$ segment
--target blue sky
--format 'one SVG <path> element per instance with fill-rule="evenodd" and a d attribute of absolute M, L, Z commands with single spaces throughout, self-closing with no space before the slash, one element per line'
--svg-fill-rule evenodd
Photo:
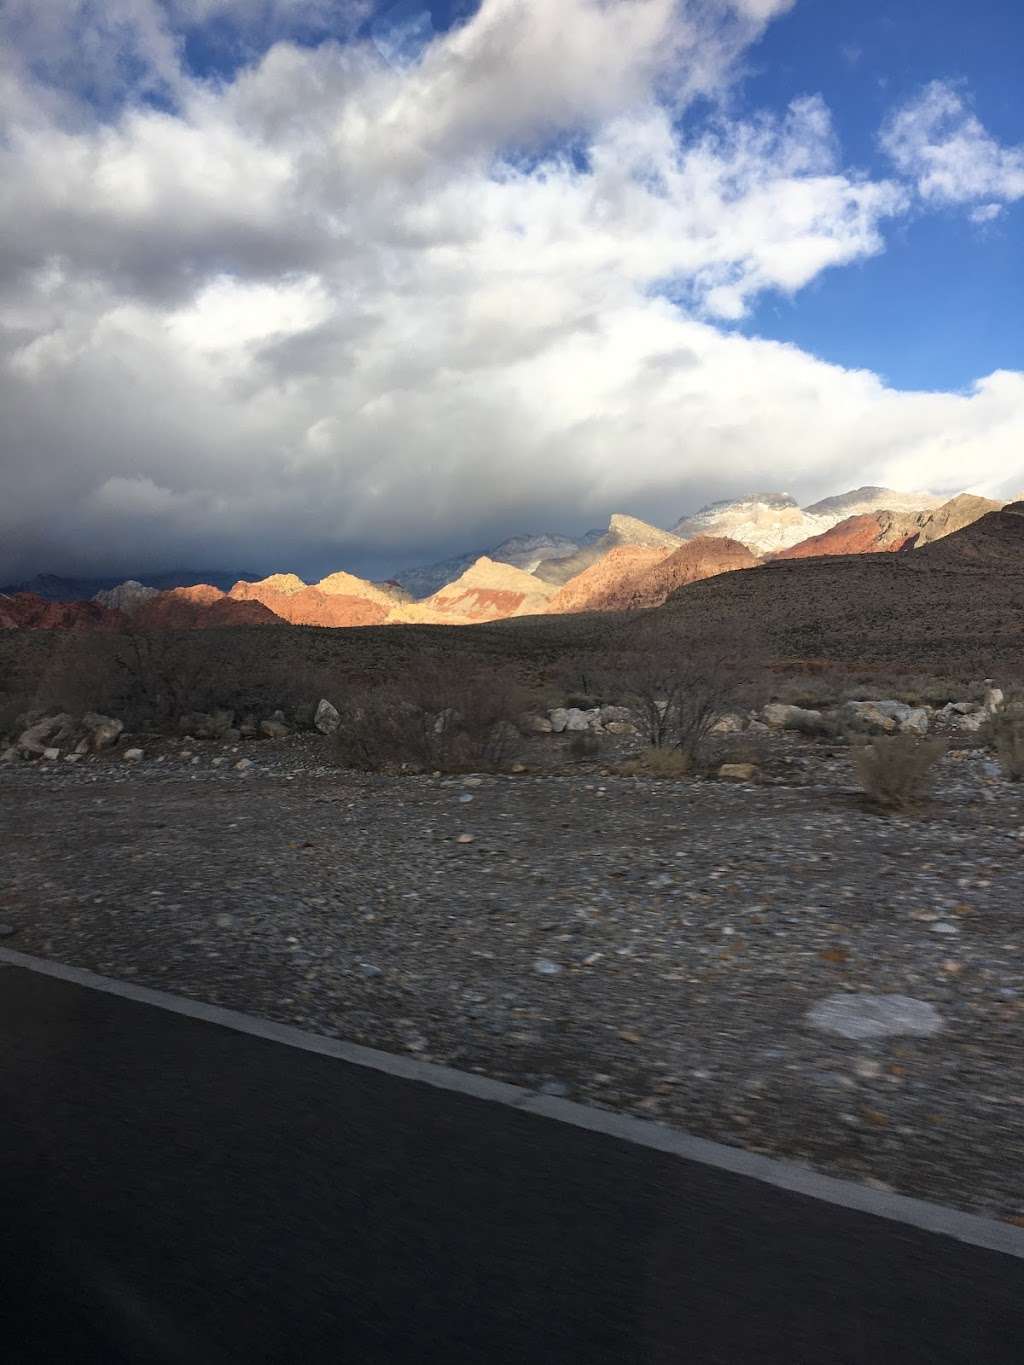
<path fill-rule="evenodd" d="M 0 582 L 36 571 L 153 571 L 190 562 L 375 573 L 544 529 L 582 532 L 620 511 L 665 524 L 709 501 L 775 488 L 808 503 L 859 484 L 1008 496 L 1024 485 L 1024 335 L 1017 319 L 1024 285 L 1024 103 L 1018 94 L 1024 6 L 995 0 L 496 0 L 431 6 L 337 0 L 8 0 L 0 8 L 0 398 L 6 421 L 0 456 L 15 472 L 0 503 Z"/>
<path fill-rule="evenodd" d="M 794 342 L 842 365 L 874 368 L 900 388 L 960 388 L 998 367 L 1024 369 L 1024 328 L 1012 300 L 1024 300 L 1024 205 L 1017 205 L 996 223 L 979 230 L 955 210 L 915 214 L 887 234 L 886 252 L 849 269 L 828 272 L 791 301 L 765 299 L 745 326 L 762 335 Z M 740 96 L 746 105 L 776 107 L 803 93 L 820 90 L 831 109 L 844 152 L 851 163 L 882 176 L 890 171 L 876 137 L 888 110 L 935 78 L 965 83 L 981 121 L 1002 141 L 1024 142 L 1024 99 L 1021 62 L 1024 51 L 1024 6 L 1015 0 L 856 0 L 803 0 L 771 26 L 749 57 L 750 74 Z"/>

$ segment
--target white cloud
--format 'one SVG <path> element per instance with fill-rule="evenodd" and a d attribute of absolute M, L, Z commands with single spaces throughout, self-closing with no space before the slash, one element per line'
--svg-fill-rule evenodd
<path fill-rule="evenodd" d="M 0 152 L 0 392 L 8 456 L 19 465 L 0 502 L 0 572 L 115 556 L 126 569 L 198 558 L 262 569 L 375 555 L 379 569 L 408 553 L 486 542 L 492 532 L 588 524 L 618 507 L 669 522 L 693 502 L 770 483 L 815 496 L 847 483 L 994 487 L 1018 461 L 1024 377 L 993 375 L 967 395 L 895 393 L 874 376 L 827 365 L 793 347 L 747 339 L 714 325 L 743 315 L 764 291 L 793 293 L 830 269 L 881 251 L 884 221 L 907 207 L 904 189 L 844 171 L 826 106 L 808 97 L 776 117 L 716 118 L 691 130 L 686 110 L 694 92 L 722 93 L 744 45 L 783 4 L 607 0 L 487 0 L 477 15 L 402 68 L 387 64 L 372 43 L 276 45 L 229 80 L 205 84 L 175 69 L 175 113 L 130 99 L 121 112 L 74 120 L 19 68 L 0 89 L 9 124 Z"/>
<path fill-rule="evenodd" d="M 923 200 L 938 205 L 957 205 L 987 201 L 974 221 L 988 221 L 997 214 L 999 204 L 1024 199 L 1024 146 L 1004 146 L 986 130 L 957 85 L 935 80 L 893 114 L 884 127 L 880 141 L 901 174 L 914 183 Z"/>

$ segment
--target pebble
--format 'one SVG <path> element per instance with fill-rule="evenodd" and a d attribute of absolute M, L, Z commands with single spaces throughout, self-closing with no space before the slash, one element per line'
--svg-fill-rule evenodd
<path fill-rule="evenodd" d="M 930 925 L 931 932 L 946 935 L 957 935 L 960 931 L 957 925 L 949 922 L 941 921 Z"/>
<path fill-rule="evenodd" d="M 564 970 L 561 965 L 546 959 L 538 959 L 534 964 L 534 972 L 541 975 L 554 975 L 559 974 Z"/>
<path fill-rule="evenodd" d="M 383 975 L 383 969 L 376 965 L 366 962 L 358 963 L 359 972 L 366 978 L 371 979 L 379 977 Z"/>
<path fill-rule="evenodd" d="M 472 844 L 475 840 L 475 836 L 467 834 L 461 834 L 456 837 L 455 842 L 458 844 L 465 845 Z"/>
<path fill-rule="evenodd" d="M 906 1035 L 928 1036 L 940 1031 L 943 1026 L 942 1018 L 932 1005 L 927 1002 L 901 995 L 875 995 L 863 993 L 835 994 L 822 1000 L 808 1012 L 807 1020 L 816 1028 L 853 1040 Z"/>
<path fill-rule="evenodd" d="M 472 794 L 468 793 L 461 793 L 458 799 L 460 804 L 467 804 L 473 802 L 474 798 Z"/>

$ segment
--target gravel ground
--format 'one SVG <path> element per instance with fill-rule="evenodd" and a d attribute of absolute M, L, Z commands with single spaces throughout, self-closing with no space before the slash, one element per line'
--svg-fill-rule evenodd
<path fill-rule="evenodd" d="M 859 806 L 847 757 L 782 737 L 766 741 L 767 786 L 625 778 L 594 767 L 539 773 L 552 741 L 537 741 L 526 775 L 475 778 L 371 777 L 337 771 L 318 737 L 249 745 L 250 771 L 233 769 L 239 755 L 212 744 L 193 746 L 196 763 L 172 743 L 151 744 L 139 765 L 103 755 L 80 763 L 18 764 L 0 768 L 3 838 L 0 920 L 3 945 L 369 1044 L 657 1119 L 731 1144 L 806 1161 L 826 1171 L 1024 1223 L 1024 792 L 1004 782 L 980 751 L 944 758 L 931 803 L 915 817 L 881 818 Z M 812 1027 L 806 1014 L 819 1001 L 839 992 L 897 993 L 932 1004 L 944 1022 L 935 1035 L 853 1042 Z"/>

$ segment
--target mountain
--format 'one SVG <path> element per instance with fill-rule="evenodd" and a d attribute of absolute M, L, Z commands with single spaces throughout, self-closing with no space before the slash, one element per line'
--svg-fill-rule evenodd
<path fill-rule="evenodd" d="M 920 548 L 969 526 L 990 513 L 1000 510 L 1001 504 L 990 499 L 970 494 L 960 494 L 942 505 L 921 521 L 921 528 L 915 544 Z"/>
<path fill-rule="evenodd" d="M 384 623 L 394 602 L 389 595 L 370 582 L 342 572 L 328 576 L 315 585 L 308 585 L 295 574 L 276 574 L 254 583 L 238 582 L 231 589 L 229 596 L 236 601 L 257 602 L 289 624 L 337 627 L 375 625 Z"/>
<path fill-rule="evenodd" d="M 981 678 L 1012 673 L 1019 651 L 1020 620 L 1024 620 L 1024 506 L 1023 502 L 996 511 L 922 549 L 902 554 L 868 554 L 819 558 L 772 559 L 755 571 L 725 574 L 682 588 L 653 613 L 653 620 L 689 639 L 726 622 L 740 622 L 755 644 L 760 637 L 775 660 L 840 662 L 857 669 L 894 665 L 905 671 Z M 628 618 L 622 637 L 624 644 L 652 618 Z"/>
<path fill-rule="evenodd" d="M 546 612 L 550 615 L 606 609 L 600 604 L 620 590 L 622 585 L 666 558 L 673 551 L 664 547 L 655 548 L 632 545 L 622 545 L 609 550 L 598 560 L 572 578 L 554 593 L 548 603 Z"/>
<path fill-rule="evenodd" d="M 95 600 L 98 593 L 115 590 L 126 581 L 136 582 L 141 586 L 163 591 L 206 583 L 220 588 L 225 592 L 237 581 L 258 579 L 258 574 L 215 570 L 178 570 L 153 574 L 138 574 L 126 580 L 118 576 L 90 578 L 40 574 L 25 582 L 0 589 L 0 593 L 7 595 L 31 593 L 49 601 L 69 602 Z"/>
<path fill-rule="evenodd" d="M 808 515 L 829 518 L 836 522 L 852 517 L 882 511 L 914 514 L 938 507 L 942 502 L 941 498 L 925 492 L 906 493 L 878 486 L 863 486 L 845 493 L 828 497 L 803 509 Z"/>
<path fill-rule="evenodd" d="M 50 601 L 37 594 L 25 593 L 8 594 L 0 592 L 0 629 L 55 629 L 64 630 L 113 628 L 122 618 L 99 604 L 80 600 L 64 602 Z"/>
<path fill-rule="evenodd" d="M 454 582 L 446 585 L 423 602 L 395 608 L 388 618 L 391 623 L 467 623 L 489 621 L 518 616 L 541 614 L 546 610 L 548 599 L 554 595 L 556 589 L 521 569 L 482 556 Z"/>
<path fill-rule="evenodd" d="M 821 534 L 813 536 L 771 556 L 776 559 L 812 557 L 816 556 L 889 552 L 914 549 L 938 540 L 969 525 L 990 512 L 999 509 L 1001 504 L 985 498 L 964 494 L 934 508 L 915 513 L 888 510 L 850 517 Z"/>
<path fill-rule="evenodd" d="M 603 560 L 572 580 L 551 601 L 548 611 L 622 611 L 646 609 L 662 605 L 674 591 L 684 586 L 721 574 L 758 567 L 760 562 L 744 545 L 726 538 L 698 537 L 672 550 L 642 550 L 634 547 L 612 550 Z"/>
<path fill-rule="evenodd" d="M 126 580 L 114 588 L 97 592 L 92 600 L 108 608 L 125 612 L 131 614 L 148 602 L 160 595 L 160 589 L 145 586 L 136 580 Z"/>
<path fill-rule="evenodd" d="M 537 577 L 548 583 L 562 586 L 597 562 L 611 550 L 624 546 L 672 550 L 681 543 L 680 537 L 625 514 L 613 514 L 605 531 L 569 556 L 545 560 L 535 571 Z"/>
<path fill-rule="evenodd" d="M 790 495 L 779 493 L 760 493 L 736 500 L 711 503 L 695 514 L 682 518 L 671 530 L 682 539 L 690 539 L 697 535 L 723 536 L 740 542 L 759 555 L 775 554 L 827 532 L 844 520 L 883 511 L 913 514 L 935 507 L 940 500 L 927 493 L 905 493 L 874 486 L 864 486 L 823 500 L 802 509 Z M 834 553 L 838 551 L 820 550 L 816 553 Z M 867 523 L 858 530 L 863 534 Z"/>
<path fill-rule="evenodd" d="M 899 551 L 913 544 L 920 531 L 920 524 L 913 515 L 882 511 L 848 517 L 826 531 L 810 537 L 772 555 L 773 559 L 809 558 L 819 556 L 857 554 Z"/>
<path fill-rule="evenodd" d="M 1007 569 L 1016 574 L 1024 573 L 1024 500 L 991 510 L 965 527 L 923 546 L 913 557 L 931 566 Z"/>
<path fill-rule="evenodd" d="M 574 554 L 585 543 L 557 533 L 542 533 L 537 535 L 521 535 L 510 537 L 492 549 L 474 553 L 467 553 L 425 566 L 403 570 L 393 575 L 393 581 L 416 599 L 425 599 L 446 585 L 455 581 L 481 558 L 512 565 L 531 573 L 547 559 Z"/>
<path fill-rule="evenodd" d="M 213 585 L 200 584 L 168 590 L 142 602 L 130 614 L 137 625 L 145 629 L 187 630 L 249 625 L 282 626 L 285 622 L 260 602 L 253 600 L 235 600 Z"/>

